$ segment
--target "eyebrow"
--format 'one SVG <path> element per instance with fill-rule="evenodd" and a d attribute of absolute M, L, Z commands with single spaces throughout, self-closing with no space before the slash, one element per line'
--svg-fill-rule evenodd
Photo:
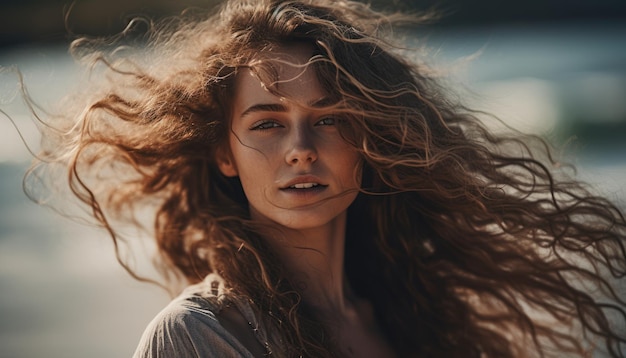
<path fill-rule="evenodd" d="M 252 113 L 257 112 L 285 112 L 288 110 L 287 109 L 284 105 L 280 104 L 258 104 L 251 106 L 241 113 L 240 117 L 244 117 Z"/>
<path fill-rule="evenodd" d="M 256 104 L 251 106 L 241 113 L 240 117 L 244 117 L 252 113 L 259 112 L 287 112 L 287 107 L 281 104 L 275 103 L 271 103 L 269 104 Z M 334 104 L 334 101 L 328 97 L 323 97 L 309 103 L 309 106 L 317 108 L 320 108 Z"/>

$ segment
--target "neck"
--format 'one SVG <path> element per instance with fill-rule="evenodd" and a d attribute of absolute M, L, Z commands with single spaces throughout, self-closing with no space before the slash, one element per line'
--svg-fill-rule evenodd
<path fill-rule="evenodd" d="M 344 270 L 344 255 L 346 220 L 346 212 L 322 227 L 303 230 L 292 230 L 281 228 L 279 236 L 274 238 L 269 241 L 271 247 L 278 254 L 290 275 L 290 279 L 300 292 L 305 303 L 321 313 L 332 314 L 339 314 L 347 311 L 352 299 Z"/>

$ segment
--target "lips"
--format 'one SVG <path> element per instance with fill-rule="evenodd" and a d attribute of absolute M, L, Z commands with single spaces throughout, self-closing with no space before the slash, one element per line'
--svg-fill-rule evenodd
<path fill-rule="evenodd" d="M 318 189 L 326 187 L 328 185 L 323 184 L 320 179 L 314 176 L 306 175 L 308 176 L 301 176 L 288 181 L 285 185 L 281 186 L 280 190 L 303 190 Z"/>
<path fill-rule="evenodd" d="M 287 187 L 290 189 L 309 189 L 320 185 L 317 183 L 299 183 L 301 184 L 297 184 Z"/>

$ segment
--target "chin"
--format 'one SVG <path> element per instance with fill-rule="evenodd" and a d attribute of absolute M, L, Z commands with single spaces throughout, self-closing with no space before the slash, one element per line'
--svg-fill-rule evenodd
<path fill-rule="evenodd" d="M 345 211 L 333 215 L 327 212 L 319 215 L 310 214 L 300 215 L 288 215 L 287 217 L 283 217 L 275 221 L 279 225 L 286 228 L 294 230 L 307 230 L 326 227 L 327 226 L 331 227 L 345 220 L 346 216 L 344 215 Z"/>

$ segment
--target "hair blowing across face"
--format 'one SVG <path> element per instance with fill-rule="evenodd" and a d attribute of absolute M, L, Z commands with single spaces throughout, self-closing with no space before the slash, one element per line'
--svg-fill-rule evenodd
<path fill-rule="evenodd" d="M 162 266 L 194 283 L 213 271 L 222 275 L 234 293 L 248 297 L 270 331 L 274 356 L 330 357 L 339 355 L 331 338 L 304 305 L 262 237 L 272 233 L 249 219 L 246 199 L 237 179 L 223 177 L 215 165 L 215 154 L 227 149 L 230 103 L 235 75 L 241 67 L 252 68 L 262 78 L 271 78 L 271 67 L 255 56 L 290 42 L 306 42 L 315 50 L 310 63 L 334 104 L 345 139 L 358 150 L 364 161 L 361 192 L 349 209 L 345 264 L 349 281 L 358 295 L 372 302 L 378 324 L 399 357 L 493 357 L 586 356 L 598 346 L 614 357 L 626 357 L 625 302 L 614 289 L 616 280 L 626 275 L 626 222 L 620 210 L 603 198 L 591 194 L 584 185 L 560 175 L 544 142 L 533 137 L 492 135 L 478 120 L 477 114 L 453 102 L 415 52 L 404 56 L 385 37 L 394 24 L 412 20 L 409 16 L 381 14 L 358 2 L 325 0 L 281 1 L 229 1 L 212 15 L 191 12 L 152 27 L 144 50 L 136 52 L 106 40 L 78 39 L 72 44 L 75 55 L 95 65 L 94 76 L 99 82 L 65 108 L 67 126 L 47 131 L 41 156 L 46 162 L 66 167 L 71 191 L 90 208 L 93 215 L 110 233 L 116 243 L 120 240 L 116 223 L 145 215 L 144 208 L 155 208 L 154 229 Z"/>

